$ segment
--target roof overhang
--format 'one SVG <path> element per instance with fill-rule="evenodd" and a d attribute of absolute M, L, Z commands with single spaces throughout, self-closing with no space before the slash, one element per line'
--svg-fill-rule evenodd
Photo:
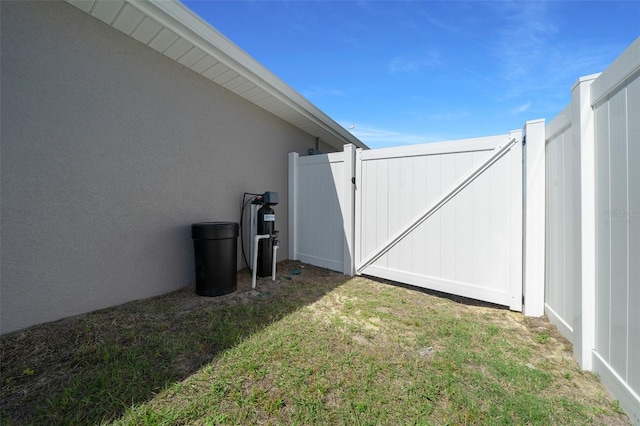
<path fill-rule="evenodd" d="M 324 113 L 254 59 L 177 0 L 65 0 L 76 7 L 192 70 L 243 98 L 335 148 L 342 151 L 342 145 L 350 143 L 366 149 L 366 145 Z"/>

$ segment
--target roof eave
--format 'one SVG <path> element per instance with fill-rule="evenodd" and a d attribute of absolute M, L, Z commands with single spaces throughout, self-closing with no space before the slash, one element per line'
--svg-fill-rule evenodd
<path fill-rule="evenodd" d="M 235 86 L 225 83 L 224 87 L 269 112 L 281 118 L 340 151 L 343 145 L 349 143 L 361 148 L 367 149 L 366 145 L 324 113 L 232 42 L 177 0 L 122 0 L 115 2 L 109 2 L 109 10 L 105 11 L 105 7 L 98 7 L 102 0 L 66 0 L 71 4 L 99 19 L 122 32 L 144 43 L 170 57 L 168 47 L 163 50 L 152 45 L 152 40 L 148 41 L 136 36 L 136 30 L 143 19 L 151 19 L 177 36 L 172 45 L 176 44 L 177 40 L 187 43 L 228 68 L 247 84 Z M 197 69 L 193 65 L 188 67 L 220 85 L 220 80 L 216 81 L 217 75 Z M 120 24 L 123 14 L 129 14 L 132 22 L 138 22 L 136 26 Z M 260 97 L 253 98 L 248 94 L 255 93 L 254 87 L 263 91 Z M 171 57 L 177 61 L 181 60 Z"/>

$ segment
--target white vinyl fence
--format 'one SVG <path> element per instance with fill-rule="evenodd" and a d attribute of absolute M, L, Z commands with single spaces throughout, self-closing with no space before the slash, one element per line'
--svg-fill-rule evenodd
<path fill-rule="evenodd" d="M 635 424 L 640 424 L 640 211 L 640 37 L 604 73 L 580 78 L 571 91 L 572 102 L 545 127 L 544 120 L 527 121 L 521 142 L 513 143 L 513 137 L 489 138 L 388 149 L 360 151 L 347 144 L 343 153 L 305 157 L 289 155 L 290 257 L 352 275 L 361 273 L 505 305 L 531 316 L 546 315 L 573 344 L 574 356 L 583 369 L 595 371 Z"/>
<path fill-rule="evenodd" d="M 574 287 L 581 282 L 581 247 L 580 228 L 581 224 L 580 171 L 580 153 L 578 140 L 574 139 L 569 106 L 546 126 L 546 213 L 547 231 L 545 261 L 546 265 L 545 276 L 545 313 L 567 338 L 573 339 L 574 315 Z"/>
<path fill-rule="evenodd" d="M 358 152 L 356 163 L 356 236 L 355 245 L 356 269 L 359 273 L 507 306 L 514 310 L 522 309 L 522 146 L 519 134 Z"/>
<path fill-rule="evenodd" d="M 352 275 L 353 227 L 353 185 L 352 181 L 354 145 L 347 145 L 344 152 L 301 157 L 296 153 L 289 153 L 289 230 L 288 230 L 290 258 L 318 266 Z"/>
<path fill-rule="evenodd" d="M 389 279 L 421 287 L 508 306 L 514 310 L 522 310 L 523 279 L 522 258 L 522 142 L 519 131 L 506 135 L 388 149 L 361 151 L 348 144 L 344 152 L 302 157 L 292 152 L 289 158 L 290 187 L 289 192 L 289 235 L 290 257 L 351 275 L 357 273 Z"/>
<path fill-rule="evenodd" d="M 595 154 L 596 186 L 595 190 L 596 220 L 595 246 L 596 250 L 596 287 L 595 291 L 596 313 L 596 326 L 593 364 L 594 369 L 611 388 L 619 387 L 618 395 L 621 401 L 635 402 L 636 411 L 635 420 L 640 423 L 640 281 L 640 38 L 629 51 L 592 83 L 591 90 L 591 103 L 595 117 Z M 633 396 L 624 397 L 627 391 L 634 392 Z"/>
<path fill-rule="evenodd" d="M 575 356 L 583 368 L 595 371 L 635 424 L 640 424 L 640 295 L 640 37 L 602 74 L 580 78 L 572 91 L 572 103 L 546 127 L 547 195 L 547 231 L 545 311 L 549 318 L 573 344 Z"/>

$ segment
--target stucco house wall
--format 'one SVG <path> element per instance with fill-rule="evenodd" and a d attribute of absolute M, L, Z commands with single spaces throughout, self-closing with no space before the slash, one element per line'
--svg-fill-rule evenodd
<path fill-rule="evenodd" d="M 1 2 L 1 252 L 0 333 L 8 333 L 28 326 L 175 290 L 194 281 L 193 249 L 189 225 L 202 221 L 238 221 L 242 192 L 279 191 L 276 226 L 286 234 L 287 212 L 287 152 L 296 151 L 304 154 L 316 145 L 314 137 L 64 2 Z M 287 237 L 282 235 L 279 261 L 288 257 Z"/>

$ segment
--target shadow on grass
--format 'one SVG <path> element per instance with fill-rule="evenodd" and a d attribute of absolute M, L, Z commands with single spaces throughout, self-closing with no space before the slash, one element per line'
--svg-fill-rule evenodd
<path fill-rule="evenodd" d="M 490 308 L 509 311 L 509 307 L 471 298 L 421 287 L 399 282 L 367 275 L 362 275 L 372 281 L 418 292 L 440 298 L 449 300 L 456 303 L 465 305 Z"/>
<path fill-rule="evenodd" d="M 249 271 L 245 270 L 238 272 L 238 290 L 233 294 L 211 298 L 196 296 L 193 284 L 173 293 L 32 327 L 0 338 L 1 385 L 0 400 L 0 423 L 5 424 L 92 424 L 118 419 L 127 408 L 147 401 L 164 388 L 191 375 L 229 349 L 263 328 L 304 306 L 314 302 L 350 278 L 339 273 L 287 261 L 279 264 L 278 280 L 274 282 L 267 279 L 258 282 L 258 291 L 251 291 Z"/>

